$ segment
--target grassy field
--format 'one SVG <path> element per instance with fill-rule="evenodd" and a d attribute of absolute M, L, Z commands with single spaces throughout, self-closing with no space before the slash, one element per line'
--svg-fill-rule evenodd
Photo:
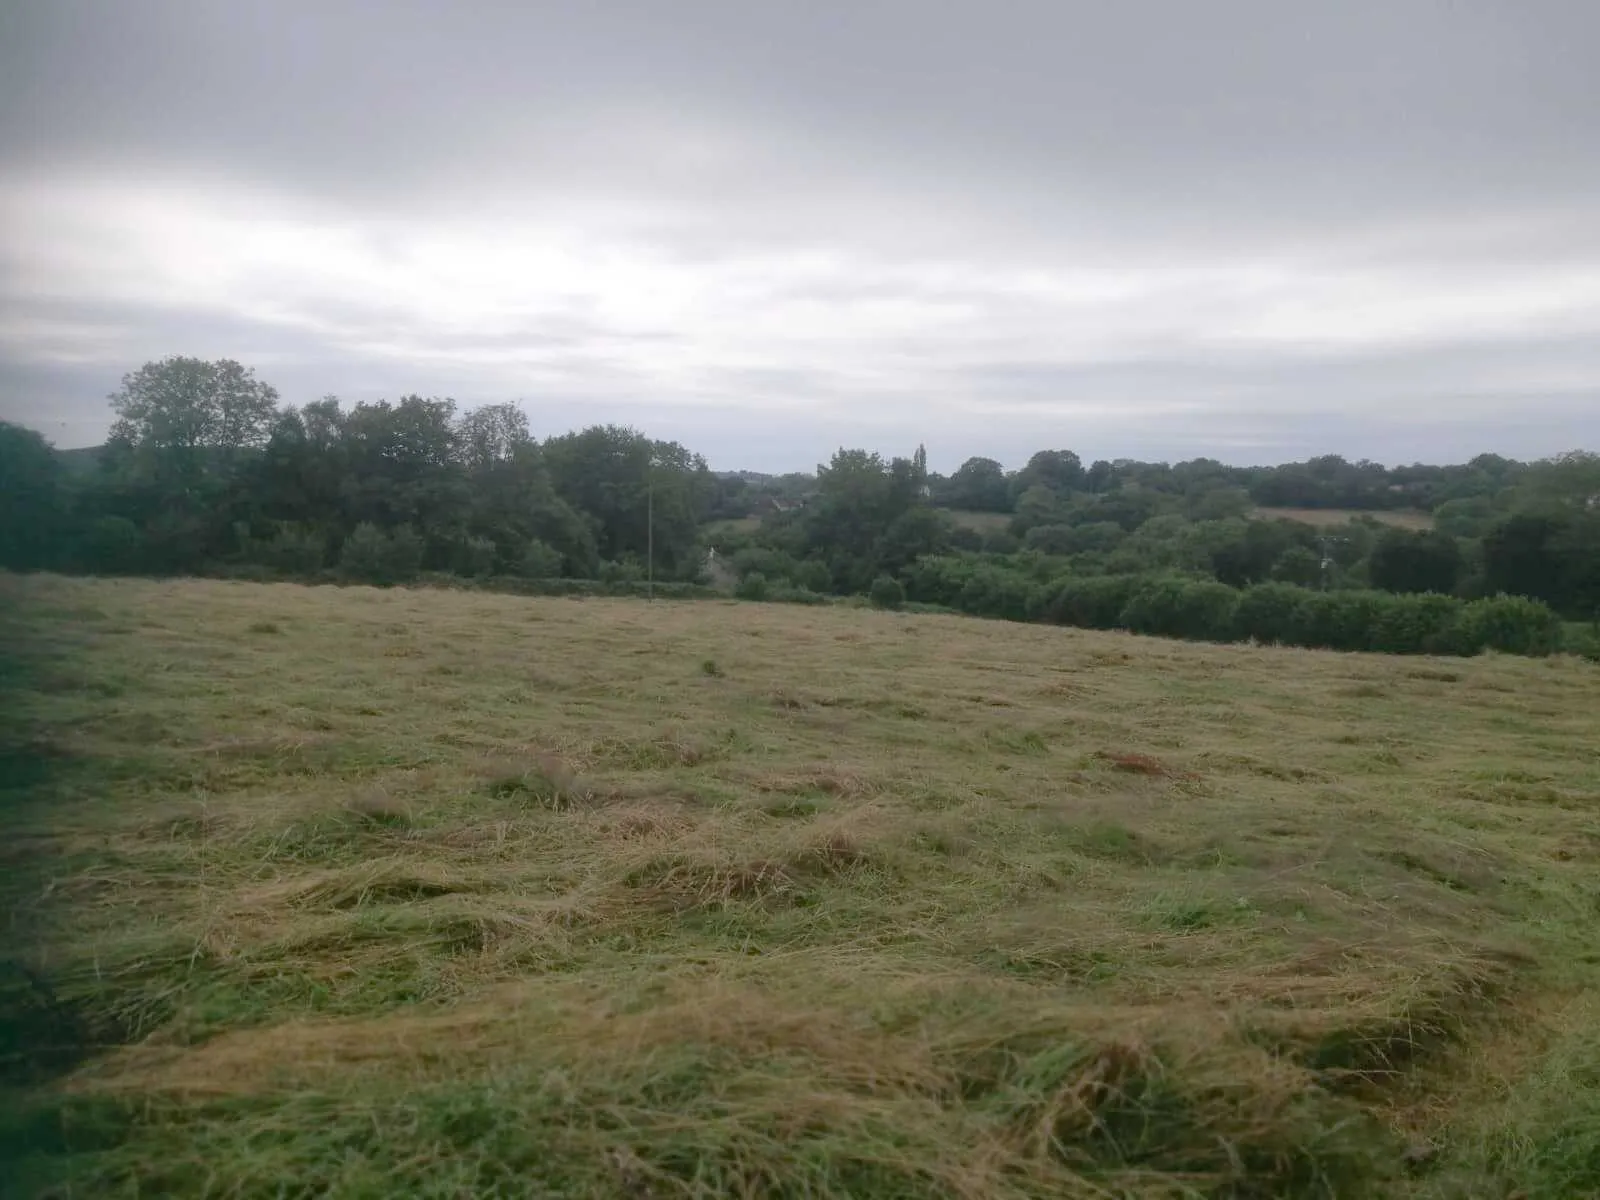
<path fill-rule="evenodd" d="M 32 1196 L 1176 1197 L 1378 1196 L 1566 1198 L 1600 1193 L 1600 671 L 1575 659 L 1426 660 L 1182 644 L 1042 627 L 831 608 L 563 599 L 194 582 L 0 578 L 5 670 L 0 716 L 0 882 L 9 916 L 0 972 L 5 1083 L 0 1192 Z"/>
<path fill-rule="evenodd" d="M 1365 510 L 1276 507 L 1259 507 L 1252 510 L 1251 516 L 1262 519 L 1285 519 L 1320 527 L 1344 525 L 1353 519 L 1370 518 L 1380 523 L 1415 531 L 1425 531 L 1433 528 L 1433 518 L 1430 513 L 1418 510 Z"/>
<path fill-rule="evenodd" d="M 946 509 L 942 511 L 958 526 L 974 530 L 980 533 L 1002 532 L 1008 529 L 1012 519 L 1012 514 L 966 510 Z"/>

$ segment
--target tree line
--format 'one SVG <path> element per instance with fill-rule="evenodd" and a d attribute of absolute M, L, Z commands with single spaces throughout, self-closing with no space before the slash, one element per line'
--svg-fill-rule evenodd
<path fill-rule="evenodd" d="M 0 423 L 0 565 L 18 569 L 404 582 L 428 574 L 543 590 L 575 590 L 575 580 L 625 588 L 649 573 L 671 587 L 707 582 L 708 550 L 744 597 L 806 601 L 860 594 L 888 607 L 908 601 L 986 615 L 1124 627 L 1225 640 L 1271 633 L 1249 615 L 1292 594 L 1324 617 L 1277 621 L 1278 640 L 1353 648 L 1498 644 L 1442 629 L 1442 614 L 1502 595 L 1528 598 L 1571 622 L 1600 615 L 1600 456 L 1580 452 L 1532 464 L 1484 454 L 1464 465 L 1392 467 L 1329 456 L 1281 466 L 1237 468 L 1204 458 L 1176 464 L 1082 460 L 1070 450 L 1039 451 L 1018 471 L 975 457 L 947 477 L 930 471 L 922 448 L 902 458 L 843 448 L 812 474 L 713 473 L 699 454 L 628 428 L 597 426 L 538 439 L 514 404 L 462 409 L 451 400 L 418 396 L 346 406 L 332 396 L 296 409 L 241 364 L 172 357 L 131 372 L 110 399 L 114 422 L 107 444 L 91 454 L 55 452 L 36 432 Z M 1378 632 L 1379 611 L 1394 596 L 1428 597 L 1429 631 L 1417 636 Z M 1334 635 L 1318 592 L 1369 616 L 1366 632 Z M 1349 520 L 1313 525 L 1262 509 L 1349 509 Z M 1100 587 L 1092 621 L 1058 597 Z M 1402 528 L 1376 520 L 1400 509 L 1426 527 Z M 1157 618 L 1181 593 L 1196 613 Z"/>
<path fill-rule="evenodd" d="M 538 441 L 521 410 L 509 403 L 461 411 L 453 400 L 412 396 L 345 407 L 333 396 L 298 408 L 280 404 L 276 391 L 238 363 L 172 358 L 142 366 L 110 399 L 115 421 L 107 444 L 77 471 L 36 434 L 13 425 L 0 426 L 0 564 L 102 573 L 272 573 L 301 578 L 327 573 L 374 582 L 404 582 L 424 572 L 533 578 L 643 578 L 647 553 L 664 579 L 693 579 L 701 569 L 700 530 L 715 482 L 703 459 L 677 443 L 654 441 L 636 430 L 602 425 Z"/>
<path fill-rule="evenodd" d="M 760 586 L 860 592 L 881 575 L 898 580 L 916 600 L 919 580 L 936 570 L 947 583 L 922 598 L 949 605 L 953 581 L 971 582 L 966 610 L 980 611 L 979 592 L 1014 597 L 1003 616 L 1020 614 L 1018 596 L 1060 579 L 1168 576 L 1213 581 L 1237 590 L 1271 582 L 1318 590 L 1443 595 L 1465 601 L 1505 594 L 1537 599 L 1571 621 L 1592 621 L 1600 614 L 1600 455 L 1576 453 L 1529 465 L 1486 456 L 1462 467 L 1410 468 L 1394 473 L 1434 488 L 1405 514 L 1417 527 L 1400 526 L 1377 519 L 1393 510 L 1352 510 L 1342 522 L 1313 524 L 1271 511 L 1260 498 L 1278 498 L 1279 480 L 1306 474 L 1307 463 L 1270 468 L 1233 468 L 1208 460 L 1168 464 L 1098 462 L 1086 469 L 1071 451 L 1041 451 L 1021 470 L 1007 473 L 991 460 L 971 460 L 949 478 L 919 473 L 915 463 L 843 451 L 815 477 L 803 505 L 767 510 L 758 527 L 729 531 L 720 539 L 740 577 L 760 576 Z M 1308 468 L 1314 476 L 1339 477 L 1341 459 L 1318 459 Z M 1364 479 L 1383 468 L 1353 464 Z M 903 476 L 915 484 L 909 491 L 894 482 Z"/>

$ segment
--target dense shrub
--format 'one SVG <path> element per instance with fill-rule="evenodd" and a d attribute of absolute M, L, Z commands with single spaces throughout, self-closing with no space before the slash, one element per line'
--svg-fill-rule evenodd
<path fill-rule="evenodd" d="M 1486 649 L 1521 655 L 1542 656 L 1559 651 L 1563 645 L 1563 623 L 1557 614 L 1542 602 L 1521 597 L 1500 595 L 1470 602 L 1463 607 L 1459 619 L 1459 636 L 1467 654 Z"/>
<path fill-rule="evenodd" d="M 280 529 L 269 539 L 251 544 L 247 553 L 248 560 L 285 575 L 302 576 L 314 574 L 323 567 L 327 552 L 326 537 L 321 532 L 284 527 Z"/>
<path fill-rule="evenodd" d="M 1353 591 L 1308 592 L 1304 602 L 1296 611 L 1294 625 L 1286 642 L 1293 645 L 1347 651 L 1370 650 L 1373 633 L 1388 597 L 1385 593 Z"/>
<path fill-rule="evenodd" d="M 143 537 L 138 527 L 128 518 L 113 515 L 99 517 L 90 524 L 83 544 L 86 551 L 84 568 L 92 572 L 114 574 L 137 572 L 142 565 L 143 551 Z"/>
<path fill-rule="evenodd" d="M 539 539 L 529 539 L 516 551 L 512 564 L 514 574 L 529 579 L 557 578 L 562 573 L 563 557 L 561 553 Z"/>
<path fill-rule="evenodd" d="M 769 581 L 780 580 L 798 581 L 803 564 L 793 556 L 780 550 L 759 546 L 751 546 L 736 552 L 732 557 L 731 562 L 735 574 L 741 578 L 754 574 L 759 574 Z M 827 575 L 826 564 L 817 564 Z"/>
<path fill-rule="evenodd" d="M 629 583 L 646 580 L 647 569 L 637 561 L 630 558 L 623 559 L 607 560 L 600 563 L 597 573 L 598 578 L 604 583 Z"/>
<path fill-rule="evenodd" d="M 1083 628 L 1108 629 L 1119 628 L 1122 612 L 1133 595 L 1145 581 L 1141 576 L 1087 576 L 1062 580 L 1044 608 L 1043 618 L 1053 623 Z"/>
<path fill-rule="evenodd" d="M 763 601 L 768 599 L 770 588 L 767 578 L 761 572 L 751 572 L 740 580 L 735 589 L 735 596 L 741 599 L 753 601 Z"/>
<path fill-rule="evenodd" d="M 952 606 L 963 612 L 975 615 L 1022 621 L 1028 620 L 1029 598 L 1034 585 L 1028 577 L 1017 572 L 989 566 L 980 566 L 963 585 Z"/>
<path fill-rule="evenodd" d="M 801 562 L 790 577 L 796 588 L 814 593 L 826 594 L 831 588 L 832 576 L 826 563 L 814 559 Z"/>
<path fill-rule="evenodd" d="M 1026 549 L 1039 551 L 1047 554 L 1068 555 L 1075 553 L 1080 548 L 1074 527 L 1062 524 L 1049 524 L 1036 526 L 1028 530 L 1023 539 L 1023 544 Z"/>
<path fill-rule="evenodd" d="M 770 602 L 806 605 L 825 605 L 831 602 L 828 594 L 805 588 L 785 585 L 769 588 L 766 598 Z"/>
<path fill-rule="evenodd" d="M 454 544 L 451 549 L 451 564 L 453 572 L 468 577 L 481 577 L 493 573 L 497 552 L 497 546 L 491 539 L 475 536 L 469 536 Z"/>
<path fill-rule="evenodd" d="M 407 525 L 386 533 L 373 524 L 363 522 L 346 538 L 340 554 L 340 570 L 348 578 L 376 584 L 389 584 L 406 582 L 415 578 L 421 568 L 424 546 L 422 539 Z"/>
<path fill-rule="evenodd" d="M 998 554 L 1009 554 L 1017 552 L 1021 547 L 1021 542 L 1017 536 L 1004 529 L 986 531 L 982 536 L 980 546 L 983 553 Z"/>
<path fill-rule="evenodd" d="M 909 601 L 953 608 L 964 586 L 978 565 L 978 559 L 968 555 L 925 556 L 909 567 L 902 575 Z"/>
<path fill-rule="evenodd" d="M 1225 642 L 1233 639 L 1240 594 L 1237 590 L 1213 581 L 1169 577 L 1149 580 L 1133 594 L 1120 615 L 1120 624 L 1135 632 L 1179 638 Z"/>
<path fill-rule="evenodd" d="M 1311 593 L 1304 588 L 1284 583 L 1264 583 L 1245 589 L 1241 594 L 1235 616 L 1235 635 L 1241 639 L 1250 638 L 1264 644 L 1291 644 L 1301 623 L 1300 610 Z"/>
<path fill-rule="evenodd" d="M 869 593 L 869 601 L 873 607 L 888 610 L 899 610 L 906 602 L 906 589 L 899 581 L 888 575 L 881 575 L 874 580 Z"/>
<path fill-rule="evenodd" d="M 1461 638 L 1457 627 L 1462 608 L 1461 602 L 1453 597 L 1434 593 L 1387 595 L 1369 636 L 1369 649 L 1392 654 L 1448 654 L 1472 652 Z"/>

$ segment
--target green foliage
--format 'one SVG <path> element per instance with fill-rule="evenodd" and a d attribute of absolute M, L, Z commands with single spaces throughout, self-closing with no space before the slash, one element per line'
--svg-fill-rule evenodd
<path fill-rule="evenodd" d="M 362 523 L 345 540 L 340 552 L 340 571 L 348 579 L 383 585 L 408 582 L 416 578 L 421 568 L 424 544 L 416 531 L 407 526 L 387 532 L 370 523 Z"/>
<path fill-rule="evenodd" d="M 1119 623 L 1133 632 L 1194 640 L 1225 642 L 1235 637 L 1235 618 L 1240 596 L 1237 590 L 1213 581 L 1169 577 L 1150 580 L 1132 594 L 1119 617 Z"/>
<path fill-rule="evenodd" d="M 1542 656 L 1556 652 L 1564 646 L 1564 627 L 1558 615 L 1545 604 L 1523 597 L 1499 595 L 1474 601 L 1465 605 L 1459 617 L 1459 641 L 1468 654 L 1484 648 L 1519 655 Z"/>
<path fill-rule="evenodd" d="M 561 553 L 537 538 L 529 538 L 518 547 L 512 563 L 512 573 L 530 579 L 554 578 L 561 574 L 563 559 Z"/>
<path fill-rule="evenodd" d="M 310 576 L 321 570 L 325 563 L 327 552 L 327 538 L 319 531 L 283 525 L 268 539 L 253 542 L 247 547 L 246 556 L 248 561 L 263 565 L 282 575 L 294 577 Z"/>
<path fill-rule="evenodd" d="M 802 587 L 787 585 L 768 587 L 766 599 L 772 602 L 815 606 L 830 604 L 830 597 L 826 594 Z"/>
<path fill-rule="evenodd" d="M 1064 497 L 1075 491 L 1086 489 L 1087 479 L 1080 457 L 1070 450 L 1050 450 L 1037 452 L 1011 482 L 1013 493 L 1019 497 L 1034 487 L 1042 487 L 1059 497 Z"/>
<path fill-rule="evenodd" d="M 1530 596 L 1575 619 L 1593 618 L 1600 610 L 1600 508 L 1592 508 L 1586 500 L 1582 507 L 1549 505 L 1538 510 L 1512 515 L 1489 530 L 1481 542 L 1485 592 Z"/>
<path fill-rule="evenodd" d="M 873 583 L 869 595 L 869 601 L 873 607 L 888 610 L 899 610 L 906 602 L 906 589 L 900 581 L 888 575 L 880 575 Z"/>
<path fill-rule="evenodd" d="M 117 574 L 132 573 L 141 570 L 143 554 L 143 537 L 134 522 L 123 516 L 110 515 L 96 518 L 88 526 L 82 544 L 81 568 L 92 573 Z"/>
<path fill-rule="evenodd" d="M 1262 644 L 1293 644 L 1305 623 L 1300 611 L 1311 594 L 1305 588 L 1274 582 L 1252 586 L 1241 593 L 1235 615 L 1235 633 L 1241 638 L 1253 639 Z"/>
<path fill-rule="evenodd" d="M 1053 623 L 1083 628 L 1102 629 L 1119 628 L 1123 612 L 1134 595 L 1145 583 L 1139 576 L 1090 576 L 1063 580 L 1045 606 L 1044 618 Z"/>
<path fill-rule="evenodd" d="M 120 390 L 110 398 L 117 419 L 111 438 L 163 458 L 176 472 L 190 476 L 203 466 L 202 449 L 228 453 L 265 446 L 276 416 L 277 390 L 254 378 L 254 372 L 229 359 L 211 362 L 177 356 L 149 363 L 124 377 Z"/>
<path fill-rule="evenodd" d="M 1335 592 L 1309 592 L 1295 613 L 1296 621 L 1287 642 L 1299 646 L 1346 651 L 1371 650 L 1374 630 L 1382 616 L 1387 596 L 1383 593 L 1363 591 L 1339 591 Z"/>
<path fill-rule="evenodd" d="M 735 595 L 740 599 L 755 601 L 763 601 L 769 598 L 770 587 L 766 576 L 759 572 L 753 571 L 741 578 L 735 589 Z"/>
<path fill-rule="evenodd" d="M 974 457 L 969 459 L 937 490 L 936 497 L 939 504 L 952 509 L 977 512 L 1009 512 L 1012 505 L 1010 482 L 1001 464 L 989 458 Z"/>
<path fill-rule="evenodd" d="M 1316 587 L 1321 583 L 1323 571 L 1321 555 L 1306 546 L 1294 545 L 1285 550 L 1272 565 L 1269 577 L 1274 581 L 1306 587 Z"/>
<path fill-rule="evenodd" d="M 1245 636 L 1345 649 L 1443 647 L 1457 636 L 1439 599 L 1388 606 L 1385 595 L 1530 596 L 1574 622 L 1600 615 L 1600 457 L 1579 452 L 1528 465 L 1485 454 L 1462 466 L 1390 468 L 1329 456 L 1274 468 L 1236 468 L 1205 458 L 1177 464 L 1097 461 L 1087 469 L 1073 451 L 1042 451 L 1010 475 L 993 459 L 971 458 L 946 480 L 929 474 L 924 450 L 894 459 L 843 448 L 813 476 L 712 476 L 701 457 L 628 428 L 601 425 L 537 441 L 516 405 L 492 405 L 460 413 L 452 400 L 411 395 L 343 408 L 335 397 L 280 410 L 274 390 L 237 363 L 171 357 L 131 372 L 112 401 L 117 420 L 112 441 L 99 451 L 60 457 L 36 434 L 0 422 L 0 566 L 128 573 L 197 573 L 314 578 L 326 568 L 331 546 L 345 577 L 392 583 L 443 572 L 470 579 L 600 579 L 612 586 L 640 580 L 699 582 L 705 566 L 704 519 L 770 509 L 762 520 L 717 530 L 716 544 L 746 588 L 808 604 L 825 593 L 868 596 L 885 576 L 904 586 L 907 603 L 988 616 L 1114 627 L 1128 617 L 1138 628 L 1187 636 Z M 1365 515 L 1334 524 L 1249 517 L 1252 504 L 1315 508 L 1436 510 L 1438 530 L 1393 529 Z M 1248 589 L 1237 601 L 1237 630 L 1219 633 L 1226 593 L 1177 588 L 1174 578 Z M 1546 628 L 1496 632 L 1482 634 L 1513 645 L 1546 645 Z M 931 502 L 998 514 L 993 523 L 955 519 Z M 1334 589 L 1321 598 L 1254 589 L 1265 583 Z"/>
<path fill-rule="evenodd" d="M 818 468 L 818 492 L 799 517 L 800 547 L 805 557 L 818 559 L 827 563 L 833 588 L 840 592 L 865 593 L 879 573 L 904 571 L 922 557 L 939 554 L 947 546 L 948 522 L 928 507 L 925 499 L 926 467 L 918 458 L 885 460 L 877 454 L 859 450 L 838 450 L 828 466 Z"/>
<path fill-rule="evenodd" d="M 557 497 L 594 520 L 599 557 L 616 560 L 631 556 L 643 561 L 652 551 L 658 578 L 692 579 L 700 567 L 699 527 L 708 508 L 712 479 L 703 459 L 677 443 L 655 442 L 637 430 L 615 426 L 600 426 L 550 439 L 543 447 L 543 458 Z"/>
<path fill-rule="evenodd" d="M 1384 531 L 1371 551 L 1368 564 L 1369 583 L 1381 590 L 1400 593 L 1435 592 L 1448 595 L 1455 590 L 1463 565 L 1460 548 L 1455 538 L 1438 532 L 1413 532 L 1393 527 Z"/>
<path fill-rule="evenodd" d="M 1036 525 L 1029 529 L 1023 539 L 1023 544 L 1028 550 L 1055 555 L 1071 555 L 1081 548 L 1077 527 L 1063 524 Z"/>
<path fill-rule="evenodd" d="M 38 433 L 0 420 L 0 568 L 27 569 L 52 565 L 57 556 L 57 541 L 62 531 L 64 469 L 49 444 Z"/>
<path fill-rule="evenodd" d="M 830 589 L 831 576 L 826 564 L 819 560 L 811 559 L 798 564 L 790 577 L 796 588 L 813 593 L 826 594 Z"/>
<path fill-rule="evenodd" d="M 468 577 L 481 577 L 493 573 L 498 553 L 495 542 L 485 537 L 470 535 L 455 542 L 451 555 L 451 568 L 453 572 Z"/>
<path fill-rule="evenodd" d="M 1458 600 L 1446 595 L 1424 593 L 1385 596 L 1379 608 L 1376 621 L 1369 634 L 1368 645 L 1372 650 L 1393 654 L 1438 654 L 1471 653 L 1470 644 L 1462 638 L 1458 626 L 1463 604 Z"/>

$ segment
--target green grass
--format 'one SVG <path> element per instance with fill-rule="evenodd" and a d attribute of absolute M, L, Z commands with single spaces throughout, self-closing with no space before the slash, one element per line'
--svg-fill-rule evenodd
<path fill-rule="evenodd" d="M 1600 907 L 1600 672 L 1576 658 L 1427 661 L 1195 644 L 862 609 L 520 597 L 472 592 L 1 577 L 0 893 L 11 916 L 0 953 L 0 1157 L 19 1196 L 438 1196 L 1579 1196 L 1600 1191 L 1600 955 L 1593 938 Z"/>
<path fill-rule="evenodd" d="M 1013 514 L 950 509 L 944 510 L 956 525 L 983 533 L 1000 532 L 1008 529 Z"/>
<path fill-rule="evenodd" d="M 1415 531 L 1430 530 L 1434 525 L 1432 513 L 1411 509 L 1385 510 L 1325 509 L 1284 507 L 1256 507 L 1249 515 L 1263 519 L 1285 519 L 1318 526 L 1342 526 L 1352 520 L 1370 518 L 1380 523 Z"/>

